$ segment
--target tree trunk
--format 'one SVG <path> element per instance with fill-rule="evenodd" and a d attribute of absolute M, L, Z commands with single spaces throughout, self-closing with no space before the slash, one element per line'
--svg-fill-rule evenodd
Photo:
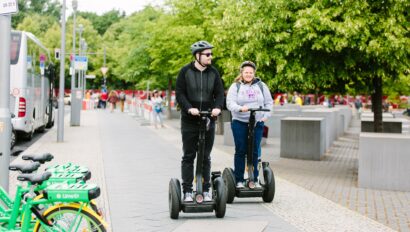
<path fill-rule="evenodd" d="M 168 88 L 167 92 L 168 90 L 167 99 L 168 104 L 167 111 L 167 119 L 171 119 L 172 118 L 171 107 L 171 103 L 172 87 L 172 78 L 170 77 L 168 77 Z"/>
<path fill-rule="evenodd" d="M 373 84 L 374 90 L 372 96 L 372 105 L 374 116 L 374 132 L 379 133 L 383 132 L 382 112 L 382 95 L 383 97 L 382 90 L 382 78 L 380 77 L 375 77 L 373 80 Z"/>

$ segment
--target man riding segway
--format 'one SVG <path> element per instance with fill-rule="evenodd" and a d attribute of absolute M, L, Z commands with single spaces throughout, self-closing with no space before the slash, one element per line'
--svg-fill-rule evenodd
<path fill-rule="evenodd" d="M 211 184 L 211 159 L 210 154 L 213 146 L 215 133 L 215 118 L 220 114 L 224 101 L 224 90 L 220 76 L 217 70 L 211 65 L 212 61 L 212 45 L 206 41 L 199 41 L 191 45 L 191 52 L 195 59 L 194 61 L 186 65 L 181 69 L 177 78 L 176 87 L 176 99 L 181 109 L 181 128 L 183 148 L 183 155 L 181 163 L 182 185 L 183 196 L 181 209 L 186 212 L 203 212 L 199 206 L 202 202 L 216 202 L 225 206 L 226 202 L 215 201 L 215 197 L 210 190 Z M 170 208 L 171 218 L 178 218 L 177 207 L 172 205 L 172 194 L 171 189 L 180 188 L 179 183 L 176 179 L 171 179 L 170 186 Z M 193 189 L 194 171 L 194 160 L 197 155 L 203 160 L 197 160 L 197 164 L 202 166 L 197 168 L 197 175 L 202 180 L 197 180 L 197 190 L 194 195 Z M 218 186 L 224 181 L 219 177 L 217 173 L 213 173 L 212 181 L 217 180 Z M 219 213 L 216 217 L 224 217 L 225 209 L 223 206 L 223 214 Z M 224 195 L 224 188 L 220 188 Z M 206 130 L 204 130 L 204 124 L 206 124 Z M 202 173 L 198 173 L 198 170 L 202 170 Z M 192 202 L 197 205 L 191 205 Z"/>

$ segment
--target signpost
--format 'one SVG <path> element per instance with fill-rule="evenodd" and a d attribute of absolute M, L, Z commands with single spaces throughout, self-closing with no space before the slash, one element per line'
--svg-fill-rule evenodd
<path fill-rule="evenodd" d="M 88 67 L 88 58 L 85 56 L 75 56 L 74 61 L 74 69 L 79 70 L 86 71 Z"/>
<path fill-rule="evenodd" d="M 16 0 L 0 0 L 0 15 L 4 15 L 17 13 L 18 11 L 18 1 Z"/>
<path fill-rule="evenodd" d="M 103 75 L 104 77 L 108 71 L 108 67 L 101 67 L 101 71 Z"/>

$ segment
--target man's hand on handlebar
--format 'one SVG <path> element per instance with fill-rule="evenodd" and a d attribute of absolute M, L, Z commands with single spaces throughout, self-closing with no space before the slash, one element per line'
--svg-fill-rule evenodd
<path fill-rule="evenodd" d="M 194 116 L 199 116 L 199 110 L 196 108 L 191 108 L 188 110 L 188 114 L 189 113 Z"/>
<path fill-rule="evenodd" d="M 212 115 L 213 117 L 217 117 L 221 112 L 222 111 L 218 108 L 214 108 L 212 111 Z"/>

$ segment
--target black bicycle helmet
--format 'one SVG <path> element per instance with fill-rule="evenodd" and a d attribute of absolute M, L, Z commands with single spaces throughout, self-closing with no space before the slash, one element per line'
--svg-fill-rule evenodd
<path fill-rule="evenodd" d="M 247 66 L 251 67 L 255 70 L 256 70 L 256 66 L 255 63 L 254 63 L 250 61 L 245 61 L 241 64 L 240 68 L 241 72 L 243 68 Z"/>
<path fill-rule="evenodd" d="M 200 52 L 207 49 L 212 49 L 213 47 L 214 46 L 209 43 L 210 42 L 204 41 L 199 41 L 192 44 L 190 48 L 193 55 L 194 55 L 198 52 Z"/>

